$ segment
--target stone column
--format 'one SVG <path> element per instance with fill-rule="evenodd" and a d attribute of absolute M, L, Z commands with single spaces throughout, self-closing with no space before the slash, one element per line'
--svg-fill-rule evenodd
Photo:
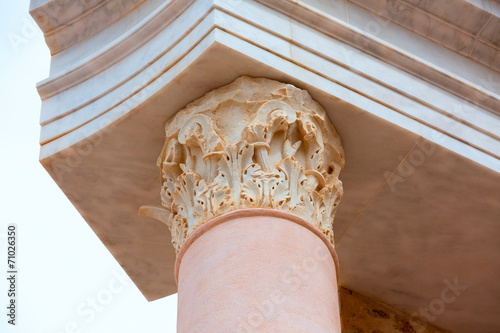
<path fill-rule="evenodd" d="M 140 213 L 157 218 L 169 226 L 172 234 L 172 244 L 177 249 L 176 276 L 179 290 L 178 331 L 183 333 L 200 332 L 341 332 L 337 290 L 337 260 L 333 244 L 333 219 L 342 195 L 342 185 L 338 178 L 344 163 L 343 151 L 340 139 L 321 106 L 313 100 L 307 92 L 290 85 L 270 80 L 241 77 L 229 85 L 213 90 L 177 113 L 165 126 L 166 141 L 158 161 L 161 172 L 161 207 L 142 207 Z"/>

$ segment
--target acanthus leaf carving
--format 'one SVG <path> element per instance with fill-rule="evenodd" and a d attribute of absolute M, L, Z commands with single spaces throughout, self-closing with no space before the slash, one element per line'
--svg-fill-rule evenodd
<path fill-rule="evenodd" d="M 218 164 L 218 171 L 219 173 L 215 180 L 225 188 L 230 189 L 230 194 L 232 203 L 235 209 L 239 209 L 242 192 L 243 176 L 246 169 L 256 165 L 253 161 L 254 150 L 252 145 L 250 145 L 245 142 L 238 142 L 240 143 L 228 145 L 224 153 L 221 157 Z"/>
<path fill-rule="evenodd" d="M 205 181 L 199 174 L 192 172 L 185 172 L 179 176 L 175 184 L 175 192 L 174 192 L 172 208 L 173 220 L 174 220 L 183 225 L 187 233 L 191 233 L 196 225 L 200 218 L 204 216 L 204 205 L 206 205 L 204 198 L 200 194 L 203 192 L 207 185 Z"/>
<path fill-rule="evenodd" d="M 316 226 L 333 242 L 333 218 L 342 194 L 342 185 L 337 176 L 344 163 L 342 147 L 339 139 L 325 112 L 306 92 L 292 86 L 270 80 L 242 77 L 230 85 L 213 91 L 182 110 L 166 126 L 167 139 L 158 163 L 162 170 L 161 204 L 165 208 L 147 207 L 141 210 L 142 214 L 158 218 L 168 225 L 172 233 L 172 242 L 177 251 L 189 235 L 198 227 L 210 219 L 226 212 L 243 208 L 261 207 L 284 210 L 301 217 Z M 169 124 L 176 124 L 179 128 L 172 128 Z"/>
<path fill-rule="evenodd" d="M 302 184 L 307 178 L 304 173 L 302 167 L 297 160 L 292 157 L 287 157 L 278 165 L 278 169 L 281 177 L 287 185 L 288 189 L 288 197 L 285 203 L 289 208 L 290 210 L 299 205 L 302 200 L 304 190 Z"/>

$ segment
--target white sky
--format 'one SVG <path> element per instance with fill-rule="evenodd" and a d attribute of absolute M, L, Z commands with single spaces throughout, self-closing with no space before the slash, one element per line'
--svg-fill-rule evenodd
<path fill-rule="evenodd" d="M 125 273 L 41 165 L 38 161 L 40 100 L 35 87 L 36 82 L 48 77 L 50 55 L 41 33 L 28 13 L 29 0 L 0 1 L 0 217 L 0 306 L 0 332 L 47 333 L 84 333 L 175 332 L 176 322 L 176 295 L 148 303 L 128 276 L 122 284 L 115 276 Z M 7 325 L 6 307 L 7 301 L 6 232 L 8 223 L 16 223 L 18 227 L 18 313 L 16 326 Z M 87 303 L 92 298 L 100 300 L 104 305 L 97 304 L 98 312 Z"/>

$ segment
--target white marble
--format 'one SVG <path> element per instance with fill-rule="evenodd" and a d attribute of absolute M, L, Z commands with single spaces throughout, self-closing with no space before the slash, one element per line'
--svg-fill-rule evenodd
<path fill-rule="evenodd" d="M 424 123 L 439 128 L 455 137 L 496 155 L 500 155 L 496 139 L 491 138 L 491 134 L 498 135 L 499 117 L 480 111 L 471 116 L 472 106 L 453 96 L 437 90 L 429 91 L 429 85 L 404 72 L 394 69 L 375 59 L 335 41 L 317 34 L 314 30 L 293 22 L 291 26 L 294 31 L 284 30 L 282 38 L 293 37 L 294 43 L 321 53 L 322 57 L 313 60 L 315 56 L 297 46 L 295 54 L 290 55 L 290 47 L 285 40 L 281 40 L 259 29 L 256 23 L 267 30 L 273 27 L 266 22 L 271 22 L 266 11 L 255 6 L 254 11 L 259 10 L 255 24 L 251 25 L 223 12 L 216 11 L 193 30 L 171 50 L 167 49 L 167 53 L 148 68 L 139 74 L 133 73 L 131 80 L 127 80 L 130 61 L 138 68 L 148 60 L 141 57 L 135 61 L 132 55 L 127 62 L 121 62 L 88 80 L 49 99 L 43 104 L 43 110 L 51 110 L 58 111 L 52 117 L 67 115 L 52 122 L 41 117 L 47 123 L 42 130 L 42 143 L 49 142 L 108 111 L 122 98 L 128 98 L 127 91 L 133 91 L 149 82 L 153 78 L 173 64 L 210 29 L 211 24 L 216 24 L 242 38 L 251 38 L 253 43 L 267 49 L 271 49 L 281 56 L 300 62 L 316 71 L 323 69 L 327 73 L 336 73 L 334 80 L 346 85 L 352 85 L 355 90 L 364 91 L 364 95 L 383 103 L 388 100 L 392 101 L 392 107 L 403 113 L 419 119 Z M 153 52 L 146 47 L 139 51 L 153 59 L 162 49 L 158 41 L 173 40 L 171 30 L 167 29 L 164 38 L 162 34 L 150 43 L 156 42 L 157 51 Z M 195 16 L 190 9 L 184 14 L 186 18 L 192 18 L 192 23 L 181 18 L 180 22 L 190 24 L 197 22 L 204 12 L 199 10 Z M 458 122 L 453 118 L 459 118 L 481 128 L 485 125 L 482 132 Z M 234 9 L 238 15 L 248 15 L 249 11 L 244 5 Z M 100 98 L 101 91 L 93 89 L 98 83 L 108 93 Z M 343 63 L 356 71 L 350 71 L 334 64 L 338 62 Z M 433 105 L 435 112 L 428 112 L 428 104 Z M 67 109 L 53 107 L 65 104 Z M 398 87 L 396 92 L 386 86 Z M 361 72 L 364 76 L 359 76 L 356 72 Z M 46 116 L 50 116 L 50 112 L 45 112 Z M 407 94 L 413 99 L 407 99 Z"/>
<path fill-rule="evenodd" d="M 407 45 L 407 49 L 416 54 L 422 53 L 422 58 L 429 59 L 425 54 L 429 48 L 435 50 L 443 46 L 467 58 L 473 53 L 484 52 L 484 48 L 478 50 L 474 49 L 479 42 L 492 44 L 487 47 L 498 47 L 500 44 L 498 31 L 500 31 L 500 6 L 497 0 L 438 0 L 434 1 L 418 0 L 401 0 L 397 1 L 381 0 L 348 0 L 347 9 L 350 24 L 355 24 L 362 29 L 369 32 L 382 35 L 387 35 L 386 29 L 395 24 L 409 30 L 415 34 L 400 32 L 398 34 L 402 40 L 394 45 Z M 482 56 L 480 63 L 490 69 L 498 70 L 498 63 L 494 57 Z M 416 44 L 421 44 L 418 40 L 417 36 L 433 41 L 436 45 L 429 45 L 425 48 L 413 46 L 411 41 L 417 40 Z M 453 56 L 431 56 L 432 61 L 437 64 L 448 58 L 458 58 Z M 463 66 L 440 64 L 446 69 L 452 68 L 451 72 L 460 71 Z M 369 13 L 363 21 L 356 20 L 356 16 L 363 10 Z M 468 79 L 474 82 L 474 75 L 467 75 Z M 476 56 L 471 58 L 477 60 L 481 57 Z"/>
<path fill-rule="evenodd" d="M 462 96 L 477 96 L 480 104 L 488 107 L 494 111 L 500 109 L 484 92 L 482 88 L 500 94 L 500 86 L 488 84 L 489 81 L 500 82 L 500 75 L 489 68 L 480 65 L 476 62 L 468 60 L 463 56 L 406 29 L 348 2 L 347 5 L 350 24 L 347 25 L 333 17 L 326 15 L 320 11 L 313 12 L 310 8 L 304 8 L 298 2 L 293 11 L 293 17 L 325 34 L 341 40 L 363 51 L 384 59 L 395 66 L 404 68 L 434 83 Z M 284 13 L 291 12 L 286 0 L 275 0 L 271 2 L 262 2 Z M 466 92 L 463 88 L 471 83 L 477 85 L 475 91 Z M 457 84 L 465 79 L 467 85 Z M 352 26 L 364 31 L 362 34 Z M 444 75 L 439 75 L 440 71 Z"/>
<path fill-rule="evenodd" d="M 475 6 L 487 12 L 491 12 L 491 5 L 492 1 L 488 0 L 465 0 L 466 2 Z"/>
<path fill-rule="evenodd" d="M 468 287 L 453 302 L 445 305 L 445 311 L 436 315 L 430 313 L 434 319 L 432 323 L 455 332 L 498 332 L 498 322 L 496 318 L 500 288 L 497 279 L 500 269 L 497 261 L 500 246 L 497 221 L 500 211 L 498 203 L 498 190 L 499 174 L 486 169 L 471 169 L 464 159 L 453 156 L 451 152 L 440 147 L 435 147 L 427 154 L 432 144 L 422 139 L 414 149 L 414 153 L 396 170 L 395 175 L 407 175 L 402 182 L 387 183 L 373 201 L 355 222 L 343 238 L 337 241 L 337 249 L 341 265 L 341 279 L 346 287 L 355 286 L 360 290 L 398 305 L 411 313 L 419 313 L 419 307 L 428 308 L 430 302 L 441 297 L 445 279 L 452 282 L 457 278 L 459 283 Z M 360 266 L 367 267 L 363 272 L 358 271 Z M 420 152 L 424 158 L 417 157 L 416 152 Z M 387 275 L 393 276 L 390 280 L 385 279 Z M 411 163 L 412 157 L 418 164 Z"/>
<path fill-rule="evenodd" d="M 470 57 L 480 63 L 489 63 L 493 64 L 492 67 L 496 70 L 500 72 L 500 54 L 499 50 L 490 44 L 486 43 L 481 40 L 480 39 L 477 43 L 475 48 Z M 489 84 L 493 85 L 500 86 L 500 81 L 493 80 L 489 77 Z"/>
<path fill-rule="evenodd" d="M 429 83 L 417 79 L 412 75 L 370 57 L 335 40 L 326 38 L 320 35 L 310 38 L 314 33 L 311 29 L 302 24 L 294 23 L 292 27 L 294 41 L 301 43 L 306 49 L 321 50 L 321 58 L 314 59 L 300 48 L 292 48 L 298 52 L 292 54 L 292 59 L 304 64 L 317 71 L 324 69 L 325 74 L 333 80 L 339 81 L 347 85 L 349 81 L 355 90 L 362 91 L 375 100 L 385 101 L 390 100 L 394 108 L 400 100 L 406 99 L 402 96 L 397 98 L 388 91 L 385 87 L 391 87 L 399 93 L 417 100 L 428 105 L 432 105 L 442 113 L 447 113 L 471 123 L 494 135 L 499 135 L 500 118 L 492 113 L 485 112 L 455 96 L 437 89 L 430 89 Z M 341 67 L 334 67 L 333 63 L 343 64 L 358 73 L 362 73 L 364 77 L 360 77 Z M 408 112 L 417 111 L 421 106 L 400 107 L 399 110 L 413 110 Z M 416 116 L 425 121 L 426 115 Z M 384 87 L 373 83 L 369 80 L 379 83 L 383 83 Z M 443 122 L 454 122 L 449 119 Z M 335 72 L 335 76 L 328 74 Z"/>
<path fill-rule="evenodd" d="M 86 63 L 92 61 L 97 61 L 93 58 L 105 58 L 109 61 L 113 58 L 118 58 L 118 53 L 108 57 L 102 57 L 107 51 L 111 51 L 118 41 L 122 45 L 127 43 L 123 40 L 128 38 L 146 24 L 151 24 L 149 17 L 158 15 L 160 11 L 167 9 L 174 4 L 176 5 L 176 12 L 182 11 L 183 7 L 180 3 L 173 0 L 168 1 L 162 0 L 148 0 L 123 17 L 122 17 L 109 26 L 93 35 L 89 38 L 83 39 L 76 44 L 54 55 L 51 60 L 50 73 L 51 76 L 59 77 L 67 74 L 68 70 L 73 70 L 77 67 L 82 66 Z M 134 45 L 127 45 L 130 50 L 139 47 L 134 42 Z M 168 25 L 169 17 L 163 17 L 164 24 Z"/>
<path fill-rule="evenodd" d="M 38 88 L 42 98 L 48 98 L 68 88 L 76 85 L 102 72 L 135 51 L 141 49 L 145 45 L 150 45 L 149 40 L 162 31 L 164 35 L 173 21 L 187 6 L 190 0 L 180 0 L 176 2 L 167 2 L 156 9 L 156 3 L 149 7 L 139 7 L 143 9 L 153 10 L 153 14 L 146 11 L 140 13 L 139 18 L 148 13 L 150 17 L 144 18 L 135 25 L 127 29 L 127 20 L 121 20 L 111 26 L 109 34 L 107 29 L 101 33 L 95 35 L 83 41 L 70 49 L 56 55 L 52 58 L 51 69 L 51 77 L 39 83 Z M 169 40 L 178 40 L 182 36 L 174 35 Z M 192 9 L 205 12 L 205 7 Z M 176 22 L 177 26 L 183 22 Z"/>
<path fill-rule="evenodd" d="M 488 20 L 490 16 L 490 11 L 489 0 L 476 0 L 472 1 L 462 0 L 435 0 L 431 1 L 421 0 L 402 0 L 411 4 L 436 17 L 452 24 L 474 35 L 477 34 Z"/>
<path fill-rule="evenodd" d="M 493 15 L 479 35 L 484 39 L 495 46 L 497 49 L 500 48 L 500 4 L 497 4 L 495 8 L 497 8 L 494 15 Z M 498 62 L 487 62 L 492 63 L 498 66 Z"/>
<path fill-rule="evenodd" d="M 57 29 L 66 24 L 76 19 L 88 11 L 103 3 L 103 0 L 60 0 L 56 1 L 50 0 L 33 0 L 30 4 L 30 12 L 39 26 L 44 32 L 48 32 Z"/>
<path fill-rule="evenodd" d="M 447 74 L 443 77 L 439 78 L 430 73 L 428 75 L 434 78 L 434 82 L 443 87 L 449 87 L 453 84 L 444 77 L 449 76 L 459 78 L 466 81 L 470 84 L 477 85 L 479 91 L 475 92 L 470 91 L 466 92 L 459 87 L 454 85 L 454 91 L 463 97 L 468 96 L 474 102 L 474 100 L 486 101 L 489 98 L 481 92 L 482 89 L 493 92 L 498 96 L 500 93 L 500 84 L 491 84 L 496 82 L 500 82 L 500 75 L 489 68 L 481 65 L 476 62 L 467 61 L 464 57 L 425 38 L 395 24 L 389 21 L 380 18 L 376 18 L 373 13 L 353 4 L 348 4 L 350 18 L 349 23 L 355 26 L 378 39 L 383 43 L 388 43 L 401 50 L 407 54 L 422 60 L 435 71 L 440 69 Z M 398 62 L 399 65 L 411 70 L 422 78 L 426 72 L 426 66 L 413 68 L 410 62 L 406 63 Z M 387 58 L 389 56 L 387 52 L 377 51 L 376 56 Z M 490 108 L 494 111 L 499 109 L 498 105 L 490 105 Z"/>
<path fill-rule="evenodd" d="M 468 55 L 474 44 L 474 39 L 472 35 L 463 32 L 452 25 L 440 19 L 428 12 L 412 6 L 402 1 L 378 0 L 351 0 L 351 2 L 361 6 L 377 15 L 388 19 L 438 43 L 465 55 Z"/>
<path fill-rule="evenodd" d="M 110 0 L 102 1 L 93 1 L 52 1 L 44 6 L 32 8 L 30 11 L 37 22 L 42 22 L 41 26 L 44 31 L 46 42 L 52 54 L 56 54 L 86 38 L 96 33 L 138 6 L 146 0 L 126 0 L 114 1 Z M 50 17 L 54 18 L 55 23 L 43 18 Z"/>
<path fill-rule="evenodd" d="M 500 306 L 499 300 L 487 295 L 498 294 L 497 283 L 490 277 L 500 275 L 500 268 L 480 260 L 494 261 L 500 239 L 495 229 L 499 214 L 495 196 L 500 185 L 500 74 L 479 64 L 481 53 L 472 53 L 473 60 L 394 23 L 379 20 L 369 10 L 347 3 L 348 18 L 341 16 L 342 2 L 328 4 L 311 1 L 291 1 L 173 0 L 167 3 L 148 1 L 130 14 L 131 26 L 126 26 L 128 15 L 103 30 L 55 56 L 51 77 L 39 86 L 43 99 L 40 161 L 149 300 L 160 298 L 176 291 L 173 273 L 174 252 L 167 227 L 151 219 L 136 215 L 140 206 L 159 203 L 160 176 L 155 163 L 164 141 L 163 126 L 174 113 L 211 90 L 231 82 L 241 75 L 269 78 L 305 89 L 324 107 L 342 139 L 347 163 L 341 177 L 345 194 L 336 216 L 334 231 L 341 250 L 341 282 L 353 289 L 369 293 L 412 312 L 440 293 L 442 279 L 465 275 L 477 291 L 455 302 L 452 309 L 439 317 L 438 325 L 461 332 L 468 332 L 473 322 L 477 331 L 499 331 L 500 325 L 492 310 Z M 480 37 L 475 52 L 492 45 L 490 41 Z M 366 28 L 366 22 L 376 22 L 382 30 L 377 34 Z M 499 54 L 490 47 L 491 57 L 483 61 L 489 67 Z M 82 51 L 88 45 L 93 51 Z M 433 254 L 443 254 L 427 260 Z"/>
<path fill-rule="evenodd" d="M 333 1 L 313 0 L 298 0 L 320 10 L 327 14 L 335 17 L 344 21 L 347 21 L 346 0 Z"/>
<path fill-rule="evenodd" d="M 192 48 L 193 44 L 197 44 L 204 35 L 212 28 L 214 20 L 214 13 L 207 16 L 200 22 L 205 12 L 188 10 L 170 28 L 163 31 L 159 36 L 140 49 L 130 55 L 126 60 L 118 63 L 78 85 L 64 91 L 47 100 L 42 106 L 42 110 L 46 109 L 58 113 L 46 112 L 41 124 L 46 124 L 41 131 L 41 142 L 45 143 L 86 123 L 114 107 L 119 103 L 125 101 L 138 90 L 146 86 L 160 73 L 171 67 Z M 175 28 L 188 33 L 181 38 L 172 33 Z M 152 65 L 148 60 L 158 58 Z M 100 86 L 102 90 L 91 89 L 96 86 Z M 193 30 L 190 24 L 198 23 Z M 64 104 L 66 108 L 56 107 L 55 106 Z"/>

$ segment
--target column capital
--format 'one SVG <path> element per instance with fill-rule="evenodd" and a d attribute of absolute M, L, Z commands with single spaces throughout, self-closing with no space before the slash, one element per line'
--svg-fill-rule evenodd
<path fill-rule="evenodd" d="M 268 208 L 282 210 L 298 216 L 318 227 L 333 244 L 333 218 L 343 193 L 342 184 L 338 177 L 344 163 L 343 148 L 339 137 L 322 107 L 305 91 L 294 86 L 263 78 L 256 79 L 244 76 L 239 78 L 229 85 L 213 90 L 178 112 L 165 126 L 166 141 L 156 164 L 161 168 L 161 207 L 142 206 L 139 214 L 155 217 L 168 225 L 172 233 L 172 243 L 178 252 L 186 238 L 198 227 L 212 218 L 227 212 L 245 208 Z"/>

